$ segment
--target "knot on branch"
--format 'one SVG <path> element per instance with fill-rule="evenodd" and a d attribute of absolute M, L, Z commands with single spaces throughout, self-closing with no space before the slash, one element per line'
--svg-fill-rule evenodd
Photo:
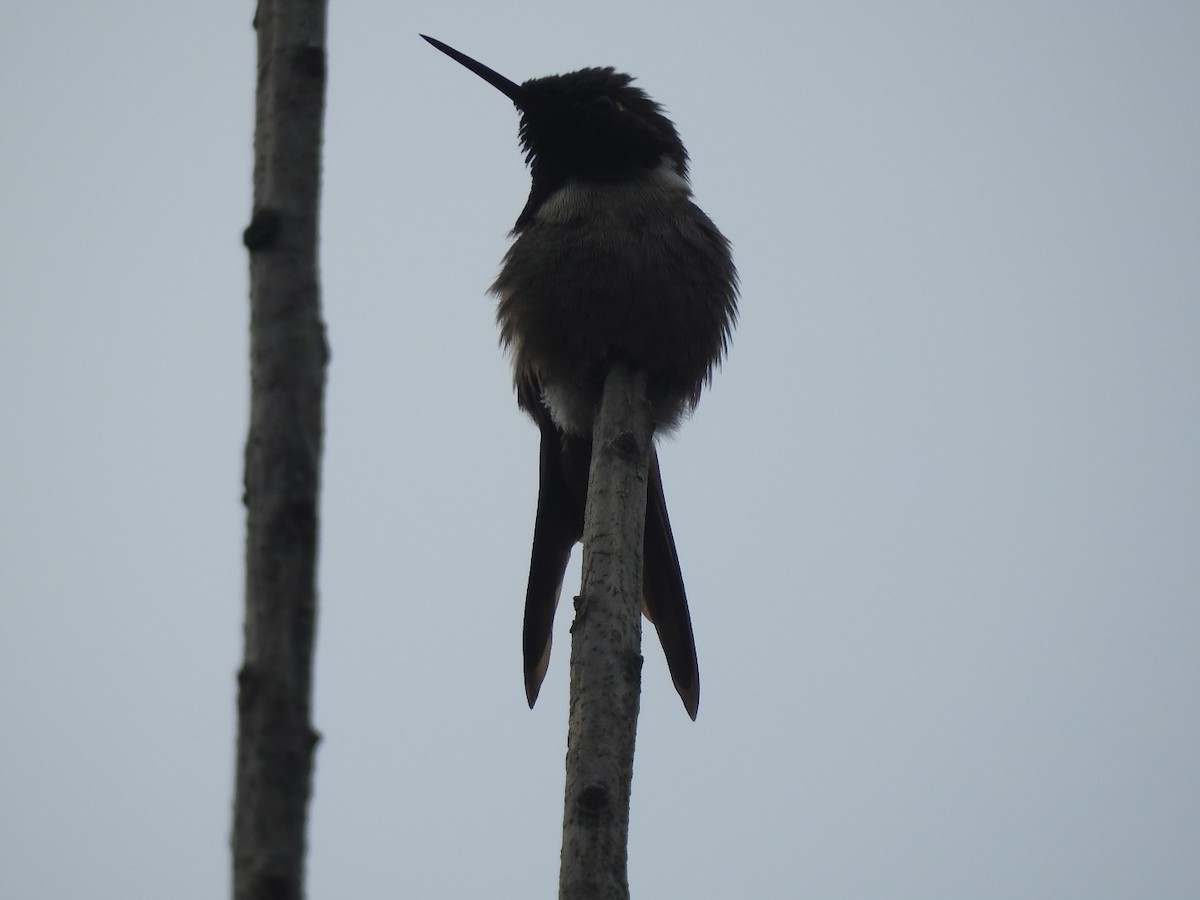
<path fill-rule="evenodd" d="M 298 49 L 295 58 L 295 62 L 299 71 L 308 76 L 316 78 L 324 78 L 326 69 L 326 55 L 323 46 L 309 45 Z"/>
<path fill-rule="evenodd" d="M 629 461 L 638 459 L 642 456 L 638 440 L 632 431 L 622 431 L 613 437 L 610 444 L 614 452 L 623 459 Z"/>
<path fill-rule="evenodd" d="M 250 223 L 243 233 L 243 242 L 248 250 L 253 251 L 261 249 L 271 244 L 280 232 L 282 222 L 280 214 L 276 210 L 269 208 L 260 208 L 254 212 Z"/>
<path fill-rule="evenodd" d="M 570 633 L 573 635 L 577 626 L 582 625 L 585 614 L 589 607 L 588 598 L 581 593 L 573 598 L 573 605 L 575 612 L 575 616 L 570 627 Z"/>
<path fill-rule="evenodd" d="M 581 791 L 578 801 L 578 808 L 581 816 L 589 820 L 597 821 L 604 817 L 608 811 L 610 806 L 609 793 L 605 785 L 594 783 L 588 785 Z"/>

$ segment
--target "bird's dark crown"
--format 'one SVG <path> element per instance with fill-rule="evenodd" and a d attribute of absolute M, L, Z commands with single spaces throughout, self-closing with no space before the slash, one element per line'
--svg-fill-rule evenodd
<path fill-rule="evenodd" d="M 586 68 L 570 73 L 533 79 L 523 82 L 519 136 L 535 181 L 555 187 L 570 179 L 590 181 L 620 180 L 637 176 L 665 161 L 686 177 L 687 154 L 672 122 L 663 114 L 662 107 L 639 88 L 632 86 L 633 77 L 608 68 Z"/>

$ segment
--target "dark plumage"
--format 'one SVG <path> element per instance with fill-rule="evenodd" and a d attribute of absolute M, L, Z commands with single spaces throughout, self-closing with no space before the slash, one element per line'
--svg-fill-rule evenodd
<path fill-rule="evenodd" d="M 519 405 L 537 422 L 541 435 L 538 506 L 525 611 L 524 642 L 526 693 L 532 707 L 548 665 L 553 618 L 570 552 L 582 535 L 592 428 L 609 361 L 617 357 L 644 371 L 657 431 L 670 430 L 693 409 L 727 348 L 737 311 L 737 279 L 727 240 L 691 199 L 686 152 L 673 124 L 629 76 L 604 67 L 530 80 L 519 86 L 442 43 L 425 39 L 505 93 L 521 111 L 519 136 L 532 176 L 531 194 L 512 231 L 515 238 L 492 289 L 497 296 L 501 339 L 511 357 Z M 699 699 L 698 667 L 682 575 L 668 519 L 657 457 L 652 451 L 648 491 L 644 575 L 644 609 L 656 626 L 676 688 L 694 719 Z"/>

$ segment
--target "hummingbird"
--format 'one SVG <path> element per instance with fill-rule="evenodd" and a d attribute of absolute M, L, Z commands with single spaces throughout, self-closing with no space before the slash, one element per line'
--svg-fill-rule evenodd
<path fill-rule="evenodd" d="M 540 433 L 539 491 L 524 615 L 523 650 L 526 697 L 532 709 L 549 664 L 553 620 L 572 547 L 582 538 L 593 428 L 609 364 L 616 359 L 644 372 L 656 435 L 671 432 L 691 412 L 726 352 L 737 316 L 738 284 L 729 242 L 692 199 L 685 146 L 663 108 L 612 66 L 530 79 L 519 85 L 439 40 L 421 37 L 510 98 L 520 115 L 518 138 L 531 174 L 531 192 L 511 232 L 512 242 L 493 285 L 501 342 L 510 355 L 518 406 L 536 422 Z M 675 688 L 692 720 L 698 715 L 699 669 L 682 572 L 668 516 L 657 452 L 651 447 L 644 544 L 643 611 L 656 628 Z"/>

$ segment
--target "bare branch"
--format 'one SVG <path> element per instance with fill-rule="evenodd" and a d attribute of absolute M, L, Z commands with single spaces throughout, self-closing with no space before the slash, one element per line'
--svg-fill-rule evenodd
<path fill-rule="evenodd" d="M 564 822 L 559 895 L 562 900 L 620 900 L 628 897 L 627 848 L 634 745 L 640 700 L 642 571 L 648 465 L 652 436 L 651 412 L 645 397 L 646 376 L 615 363 L 607 375 L 602 406 L 595 424 L 584 536 L 583 581 L 572 631 L 570 704 Z"/>
<path fill-rule="evenodd" d="M 251 263 L 251 413 L 245 456 L 245 500 L 247 511 L 245 648 L 238 695 L 239 724 L 232 846 L 234 900 L 297 900 L 303 896 L 305 834 L 316 734 L 310 722 L 313 647 L 315 634 L 319 488 L 325 370 L 328 354 L 321 317 L 317 258 L 320 167 L 325 81 L 325 0 L 261 0 L 254 21 L 259 34 L 253 217 L 243 236 Z"/>

